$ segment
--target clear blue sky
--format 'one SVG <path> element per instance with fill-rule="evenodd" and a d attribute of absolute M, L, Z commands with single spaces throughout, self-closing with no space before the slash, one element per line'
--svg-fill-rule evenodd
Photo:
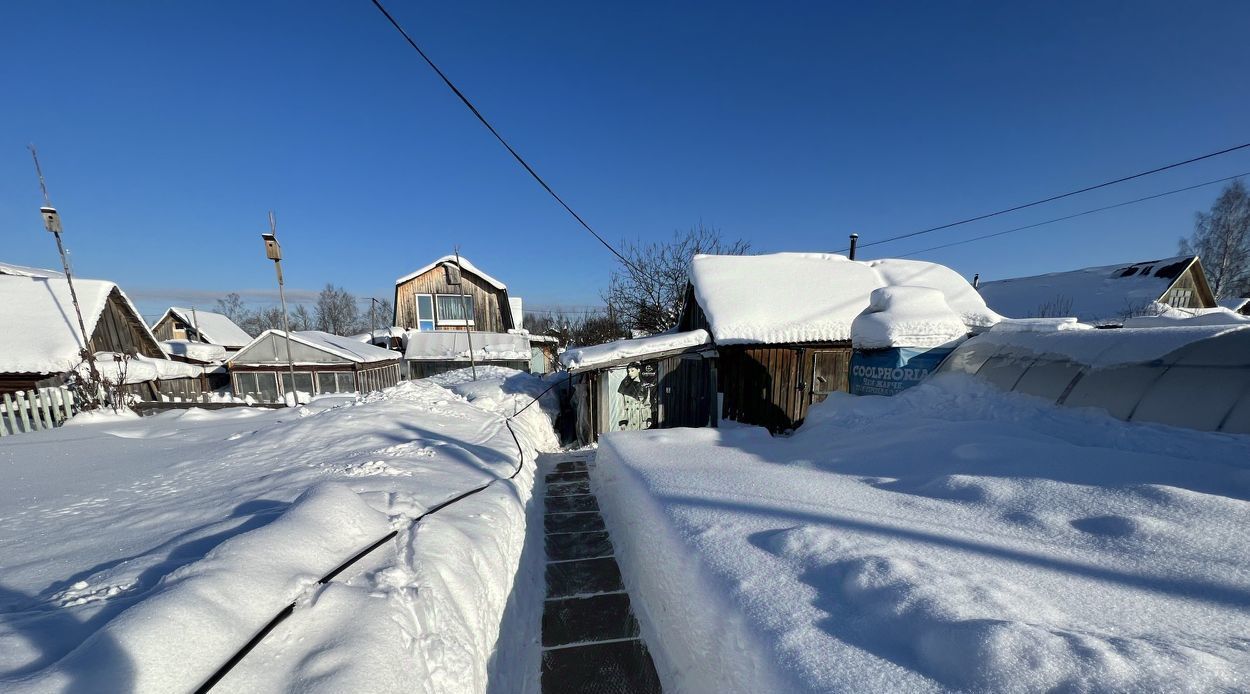
<path fill-rule="evenodd" d="M 938 224 L 1250 141 L 1249 2 L 941 3 L 443 3 L 390 0 L 391 11 L 550 183 L 606 237 L 656 239 L 703 221 L 762 250 L 840 250 L 851 230 L 867 241 Z M 390 296 L 394 279 L 461 244 L 462 252 L 533 305 L 596 303 L 614 260 L 531 181 L 366 1 L 169 3 L 7 2 L 0 14 L 0 260 L 56 267 L 53 240 L 40 228 L 38 189 L 25 145 L 36 142 L 79 275 L 117 280 L 150 314 L 171 303 L 207 305 L 227 291 L 270 291 L 274 276 L 258 241 L 270 208 L 277 212 L 289 287 L 300 295 L 332 281 L 360 294 Z M 1169 255 L 1219 189 L 1214 187 L 923 257 L 993 278 Z M 1248 150 L 1079 198 L 866 251 L 871 257 L 897 254 L 1249 170 Z"/>

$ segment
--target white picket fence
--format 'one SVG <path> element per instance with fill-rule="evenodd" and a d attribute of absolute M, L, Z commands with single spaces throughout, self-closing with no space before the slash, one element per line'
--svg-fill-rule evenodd
<path fill-rule="evenodd" d="M 0 403 L 0 437 L 21 433 L 58 427 L 77 412 L 74 396 L 68 389 L 56 387 L 48 387 L 26 392 L 20 391 L 13 394 L 4 394 Z"/>

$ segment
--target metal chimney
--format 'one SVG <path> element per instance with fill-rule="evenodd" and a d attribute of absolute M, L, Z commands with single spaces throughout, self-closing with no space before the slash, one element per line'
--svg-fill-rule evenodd
<path fill-rule="evenodd" d="M 851 233 L 849 239 L 850 237 L 849 256 L 848 254 L 849 259 L 854 260 L 856 256 L 856 251 L 857 243 L 859 236 L 857 233 Z"/>
<path fill-rule="evenodd" d="M 979 288 L 979 273 L 975 273 L 974 276 L 972 283 L 973 288 L 975 289 Z"/>

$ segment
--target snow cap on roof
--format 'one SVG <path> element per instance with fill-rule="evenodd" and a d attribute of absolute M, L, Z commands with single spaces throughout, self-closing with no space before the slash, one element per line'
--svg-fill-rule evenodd
<path fill-rule="evenodd" d="M 872 292 L 879 288 L 904 285 L 936 289 L 967 327 L 984 328 L 1002 319 L 988 308 L 968 282 L 948 267 L 923 261 L 896 259 L 853 261 L 841 255 L 817 253 L 778 253 L 752 256 L 696 255 L 691 264 L 691 281 L 698 304 L 703 309 L 717 344 L 754 343 L 770 344 L 850 340 L 852 321 L 869 305 Z"/>
<path fill-rule="evenodd" d="M 226 348 L 221 345 L 197 342 L 179 339 L 162 341 L 160 343 L 162 350 L 169 355 L 180 356 L 202 362 L 222 362 L 226 360 L 227 356 Z"/>
<path fill-rule="evenodd" d="M 474 358 L 480 361 L 527 361 L 532 357 L 528 338 L 525 334 L 472 331 L 471 336 L 462 331 L 423 331 L 409 330 L 406 335 L 405 359 L 416 361 L 469 361 L 468 341 L 472 339 Z"/>
<path fill-rule="evenodd" d="M 84 346 L 67 281 L 58 277 L 40 277 L 2 274 L 0 281 L 0 372 L 52 374 L 67 372 L 81 362 L 81 351 Z M 75 279 L 74 284 L 88 336 L 93 334 L 111 292 L 116 289 L 138 318 L 139 313 L 115 284 L 103 280 Z"/>
<path fill-rule="evenodd" d="M 400 355 L 396 352 L 359 341 L 352 337 L 346 337 L 318 331 L 291 331 L 290 336 L 291 341 L 318 349 L 355 363 L 365 363 L 398 359 Z M 285 338 L 284 330 L 268 329 L 239 351 L 230 362 L 250 363 L 246 361 L 238 361 L 238 357 L 244 354 L 253 345 L 261 342 L 271 334 L 279 338 Z"/>
<path fill-rule="evenodd" d="M 460 256 L 459 263 L 462 270 L 473 274 L 500 290 L 506 290 L 506 285 L 478 269 L 465 256 Z M 456 263 L 456 255 L 446 255 L 415 271 L 396 280 L 396 285 L 402 284 L 419 276 L 440 265 Z"/>
<path fill-rule="evenodd" d="M 1143 309 L 1160 299 L 1177 278 L 1197 260 L 1197 256 L 1178 256 L 1145 262 L 1101 266 L 1034 276 L 982 282 L 979 289 L 982 297 L 993 310 L 1013 318 L 1025 318 L 1043 315 L 1073 315 L 1084 322 L 1100 324 L 1121 322 L 1125 317 Z"/>
<path fill-rule="evenodd" d="M 959 316 L 947 304 L 941 291 L 932 288 L 901 285 L 874 289 L 871 294 L 869 306 L 852 322 L 852 345 L 864 349 L 880 349 L 896 347 L 935 347 L 949 344 L 966 336 L 969 331 Z"/>
<path fill-rule="evenodd" d="M 32 267 L 0 262 L 0 275 L 32 277 L 41 278 L 64 278 L 64 273 L 59 271 L 48 269 Z"/>
<path fill-rule="evenodd" d="M 187 325 L 196 328 L 201 338 L 207 342 L 232 349 L 241 348 L 252 341 L 252 337 L 224 314 L 198 309 L 170 307 L 157 323 L 171 314 Z"/>
<path fill-rule="evenodd" d="M 619 363 L 655 357 L 662 355 L 692 349 L 711 343 L 711 338 L 706 330 L 698 329 L 693 331 L 660 334 L 646 337 L 620 340 L 599 345 L 569 349 L 563 352 L 560 357 L 561 364 L 571 373 Z"/>

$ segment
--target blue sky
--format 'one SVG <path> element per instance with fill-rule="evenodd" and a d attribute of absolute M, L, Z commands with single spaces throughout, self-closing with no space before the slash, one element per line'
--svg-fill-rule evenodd
<path fill-rule="evenodd" d="M 1250 55 L 1244 49 L 1250 2 L 970 3 L 437 3 L 390 0 L 389 8 L 431 55 L 560 193 L 607 238 L 657 239 L 703 221 L 762 250 L 840 250 L 852 230 L 868 241 L 947 222 L 1250 141 Z M 611 257 L 528 178 L 366 1 L 173 3 L 7 2 L 0 10 L 0 260 L 55 267 L 55 244 L 40 228 L 38 188 L 25 145 L 36 142 L 79 275 L 115 279 L 151 314 L 172 303 L 207 305 L 231 290 L 268 303 L 274 277 L 258 238 L 271 208 L 277 212 L 288 284 L 297 298 L 331 281 L 362 295 L 390 296 L 394 279 L 459 245 L 464 254 L 532 305 L 593 305 L 613 266 Z M 1170 255 L 1219 186 L 922 256 L 987 279 Z M 865 249 L 865 256 L 890 256 L 1250 170 L 1249 150 L 1076 198 L 918 238 Z"/>

